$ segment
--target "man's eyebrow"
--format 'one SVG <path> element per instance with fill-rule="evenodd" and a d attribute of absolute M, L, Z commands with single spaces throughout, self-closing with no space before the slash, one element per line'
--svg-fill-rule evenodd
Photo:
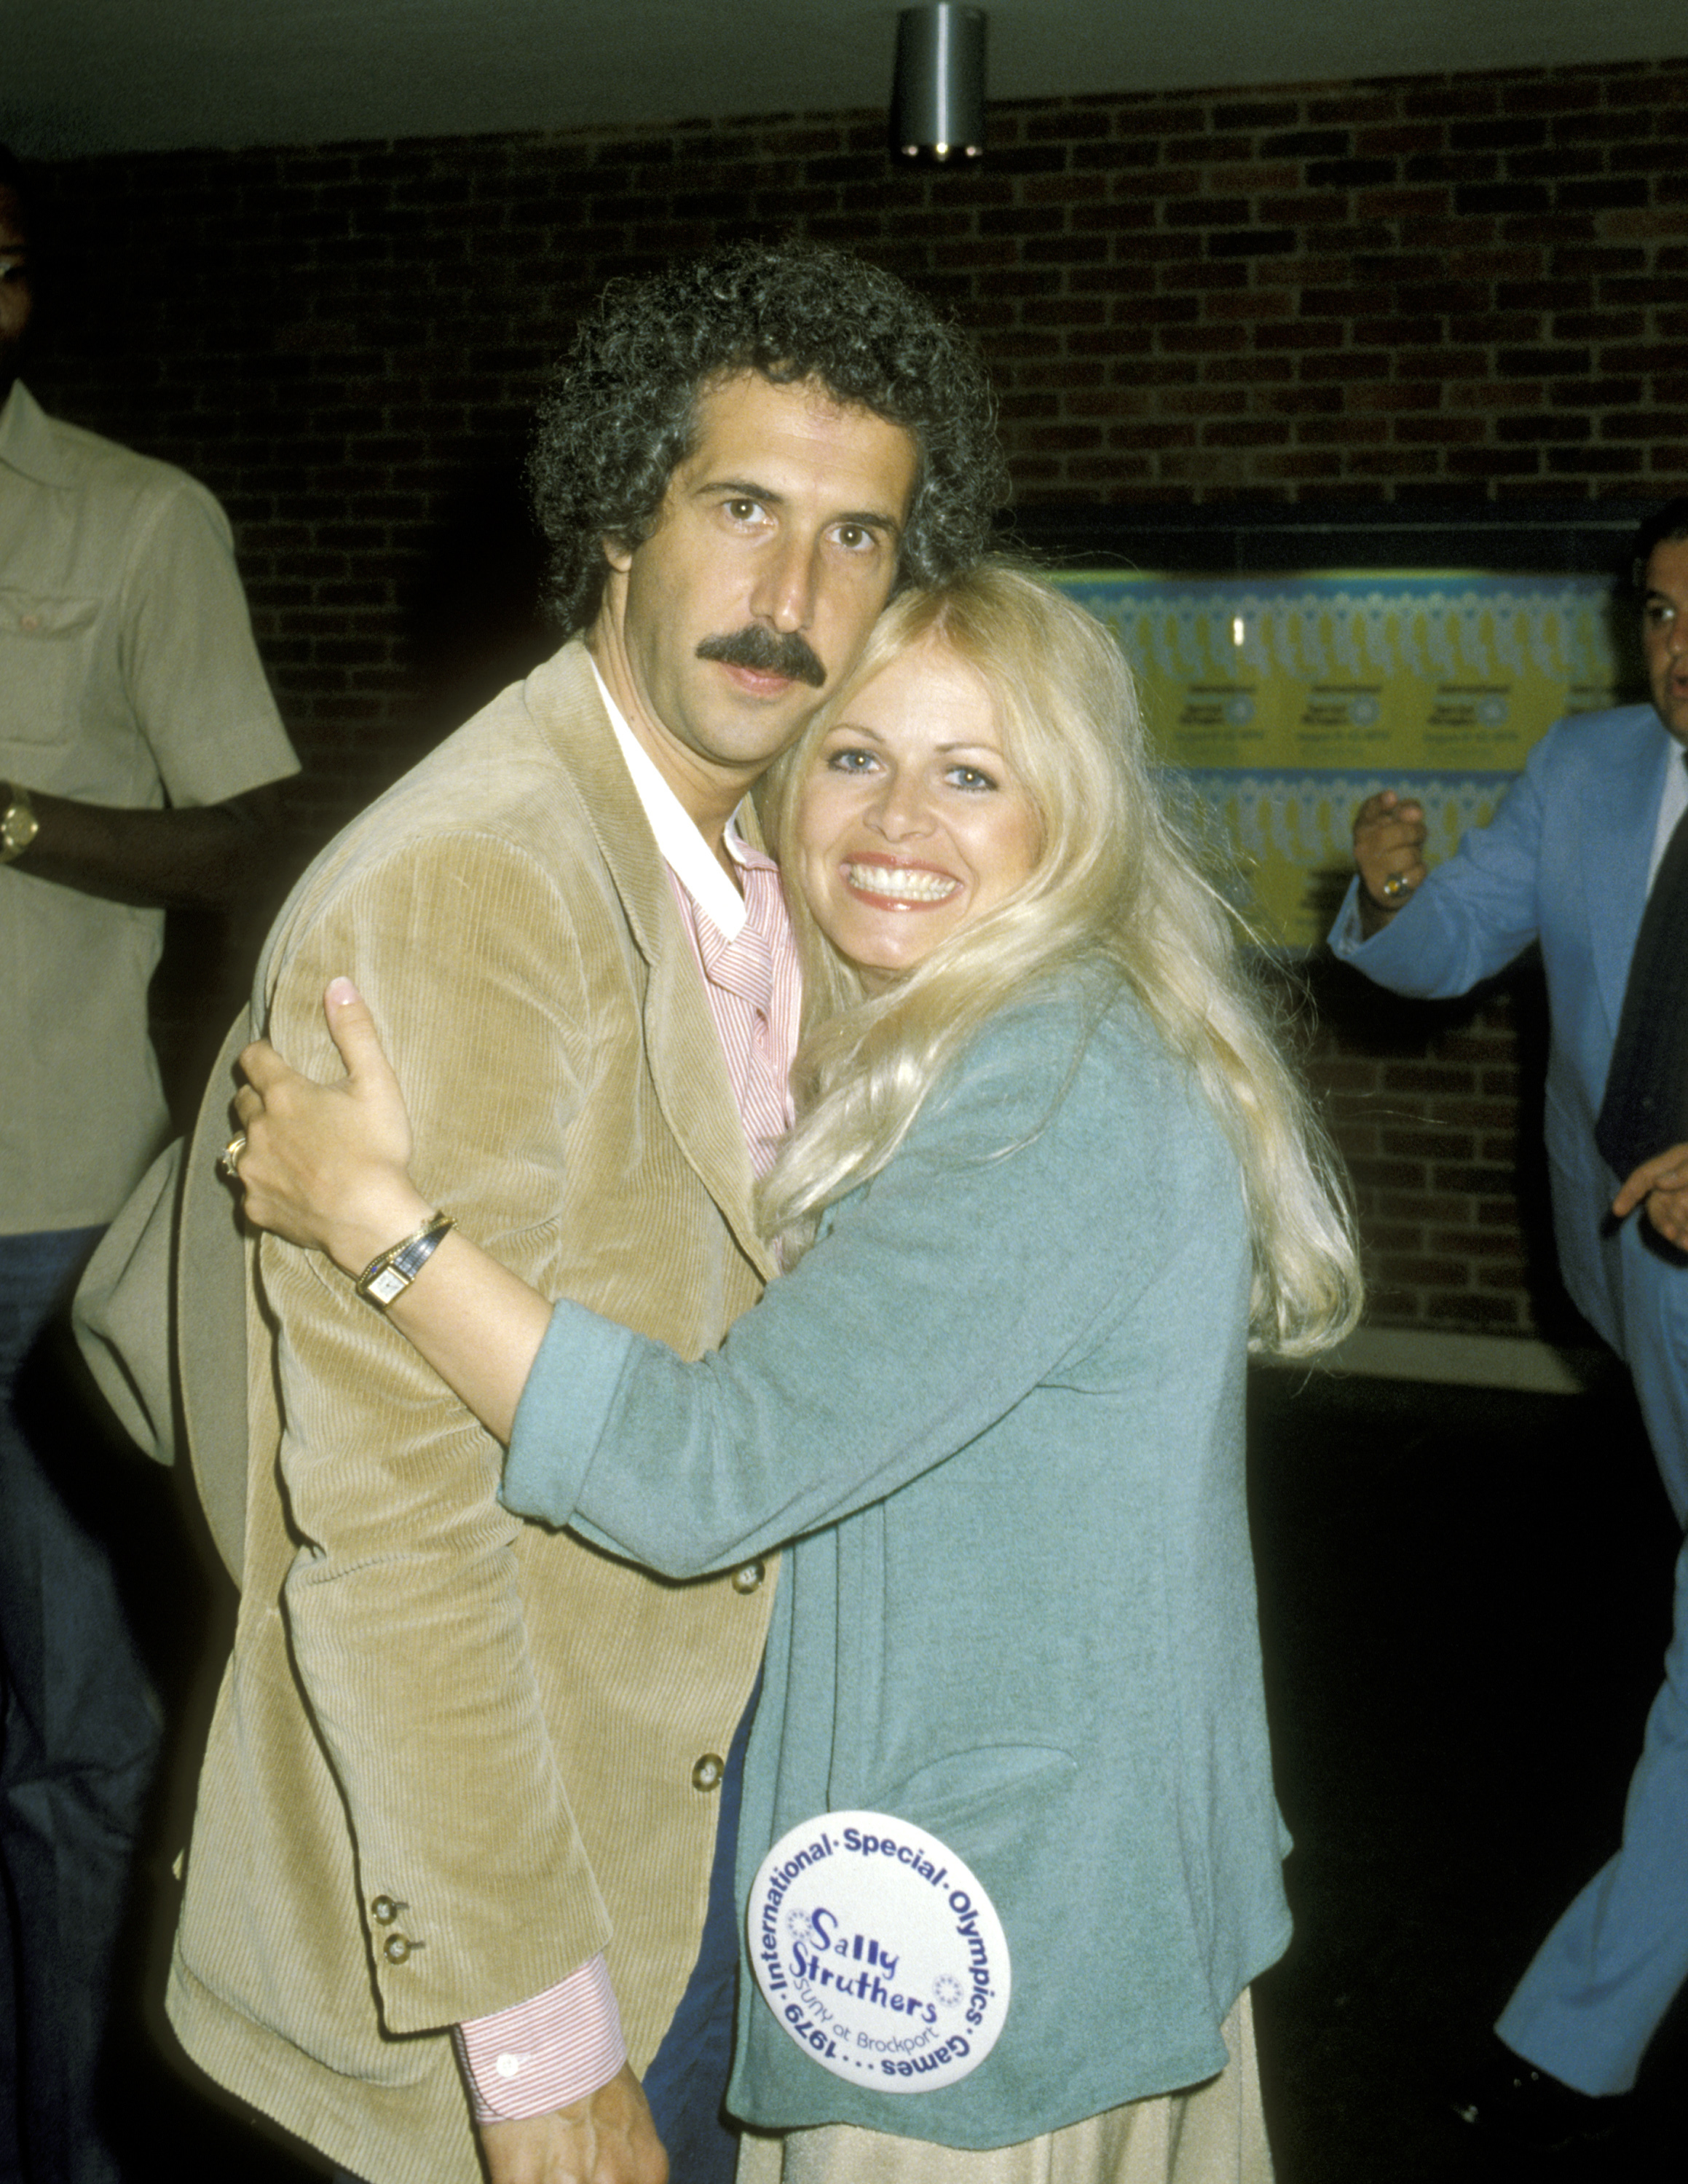
<path fill-rule="evenodd" d="M 724 476 L 700 481 L 693 489 L 699 495 L 724 492 L 744 498 L 778 504 L 785 498 L 770 488 L 745 477 Z"/>

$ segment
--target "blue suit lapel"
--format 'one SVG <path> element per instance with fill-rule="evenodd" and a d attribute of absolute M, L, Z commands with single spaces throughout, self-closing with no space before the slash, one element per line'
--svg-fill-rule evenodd
<path fill-rule="evenodd" d="M 1667 766 L 1676 760 L 1677 746 L 1649 709 L 1638 709 L 1635 726 L 1613 736 L 1613 747 L 1590 778 L 1580 828 L 1580 876 L 1587 906 L 1588 927 L 1601 998 L 1614 1037 L 1621 1011 L 1625 983 L 1646 901 L 1651 853 Z"/>

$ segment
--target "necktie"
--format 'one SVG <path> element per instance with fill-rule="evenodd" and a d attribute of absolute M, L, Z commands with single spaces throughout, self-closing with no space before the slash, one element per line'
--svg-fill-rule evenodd
<path fill-rule="evenodd" d="M 1646 1160 L 1688 1139 L 1688 813 L 1675 827 L 1649 894 L 1629 969 L 1604 1095 L 1595 1132 L 1596 1147 L 1620 1180 Z"/>

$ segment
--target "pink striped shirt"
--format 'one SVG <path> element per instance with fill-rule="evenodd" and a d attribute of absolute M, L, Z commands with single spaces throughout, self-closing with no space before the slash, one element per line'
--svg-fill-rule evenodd
<path fill-rule="evenodd" d="M 600 679 L 600 689 L 665 865 L 705 987 L 756 1176 L 765 1175 L 791 1117 L 787 1082 L 799 1028 L 802 987 L 796 947 L 777 866 L 728 827 L 725 846 L 743 883 L 741 897 L 643 748 L 637 744 Z M 539 1997 L 454 2029 L 454 2040 L 477 2123 L 536 2117 L 583 2099 L 616 2076 L 627 2059 L 618 2011 L 604 1959 L 599 1955 Z"/>
<path fill-rule="evenodd" d="M 726 848 L 741 872 L 746 916 L 736 935 L 729 939 L 696 901 L 671 865 L 669 877 L 701 973 L 756 1176 L 766 1175 L 792 1118 L 788 1084 L 800 1018 L 801 985 L 796 952 L 778 869 L 771 859 L 742 841 L 729 827 Z"/>

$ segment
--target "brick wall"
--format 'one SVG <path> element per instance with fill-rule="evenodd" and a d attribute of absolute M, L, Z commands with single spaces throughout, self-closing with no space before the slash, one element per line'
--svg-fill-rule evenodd
<path fill-rule="evenodd" d="M 1532 1335 L 1583 1346 L 1591 1340 L 1563 1294 L 1555 1265 L 1540 1114 L 1546 1045 L 1545 994 L 1538 973 L 1524 970 L 1476 999 L 1443 1006 L 1399 1003 L 1338 966 L 1315 973 L 1320 1006 L 1310 1065 L 1354 1182 L 1367 1276 L 1369 1323 L 1445 1334 Z"/>
<path fill-rule="evenodd" d="M 111 158 L 64 164 L 43 177 L 61 279 L 32 377 L 51 407 L 204 476 L 233 517 L 262 649 L 310 772 L 293 805 L 300 855 L 547 643 L 532 603 L 537 554 L 521 517 L 517 476 L 528 413 L 577 315 L 608 277 L 729 237 L 795 233 L 856 247 L 947 302 L 977 331 L 995 369 L 1020 497 L 1027 508 L 1309 501 L 1354 506 L 1662 495 L 1688 476 L 1688 60 L 1253 91 L 1025 102 L 992 109 L 989 159 L 976 175 L 907 172 L 888 161 L 879 114 L 787 117 L 625 131 Z M 1515 1038 L 1504 1006 L 1428 1039 L 1423 1060 L 1377 1055 L 1365 1004 L 1337 982 L 1318 1061 L 1367 1182 L 1383 1316 L 1529 1329 L 1529 1252 L 1510 1174 Z"/>

